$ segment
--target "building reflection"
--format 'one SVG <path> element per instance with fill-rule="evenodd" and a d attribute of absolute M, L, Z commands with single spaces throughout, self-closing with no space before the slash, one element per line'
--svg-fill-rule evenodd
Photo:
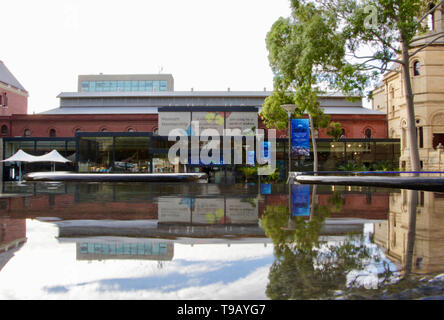
<path fill-rule="evenodd" d="M 93 184 L 30 183 L 25 185 L 9 184 L 3 185 L 3 196 L 0 200 L 0 252 L 8 251 L 21 245 L 26 239 L 26 219 L 50 220 L 59 226 L 59 239 L 76 239 L 78 259 L 97 259 L 118 258 L 113 252 L 121 254 L 121 258 L 154 259 L 172 259 L 174 252 L 174 242 L 181 242 L 186 244 L 224 242 L 228 245 L 241 241 L 270 243 L 261 224 L 261 217 L 268 206 L 288 205 L 288 189 L 283 185 L 222 185 L 200 184 L 191 185 L 113 184 Z M 408 191 L 401 191 L 360 187 L 336 187 L 318 186 L 315 196 L 310 186 L 306 199 L 301 201 L 308 201 L 307 208 L 312 204 L 336 208 L 324 221 L 320 236 L 335 236 L 362 232 L 365 223 L 374 223 L 374 242 L 386 252 L 387 257 L 403 266 L 406 262 L 409 219 L 408 210 L 409 204 Z M 444 203 L 444 194 L 429 192 L 418 192 L 418 202 L 416 210 L 416 228 L 412 271 L 419 273 L 439 272 L 443 270 L 444 218 L 439 212 Z M 118 244 L 81 240 L 107 236 L 136 239 L 132 242 L 122 241 L 122 246 L 111 247 Z M 168 240 L 158 247 L 159 238 Z M 147 250 L 151 244 L 152 251 Z"/>
<path fill-rule="evenodd" d="M 374 241 L 380 247 L 385 249 L 386 254 L 389 258 L 403 267 L 410 263 L 411 265 L 411 272 L 422 274 L 436 273 L 444 271 L 444 217 L 441 210 L 444 206 L 444 194 L 431 192 L 417 192 L 417 201 L 415 217 L 409 215 L 409 190 L 401 190 L 401 193 L 390 194 L 390 211 L 387 220 L 374 225 Z M 408 257 L 409 235 L 409 224 L 411 227 L 411 218 L 415 218 L 416 227 L 414 231 L 413 246 L 413 255 Z"/>
<path fill-rule="evenodd" d="M 23 245 L 26 241 L 26 220 L 22 219 L 16 219 L 3 216 L 0 216 L 0 272 L 3 268 L 14 255 Z"/>

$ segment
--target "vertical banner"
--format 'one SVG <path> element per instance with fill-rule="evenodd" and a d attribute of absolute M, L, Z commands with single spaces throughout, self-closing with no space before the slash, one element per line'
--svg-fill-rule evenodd
<path fill-rule="evenodd" d="M 291 191 L 292 199 L 292 216 L 310 216 L 310 185 L 292 185 L 292 193 Z"/>
<path fill-rule="evenodd" d="M 255 151 L 248 150 L 247 153 L 247 165 L 253 165 L 254 167 L 255 163 Z"/>
<path fill-rule="evenodd" d="M 291 141 L 292 146 L 291 148 L 292 152 L 292 156 L 303 156 L 310 157 L 310 148 L 309 125 L 309 119 L 292 119 L 292 127 L 291 134 L 292 132 Z"/>

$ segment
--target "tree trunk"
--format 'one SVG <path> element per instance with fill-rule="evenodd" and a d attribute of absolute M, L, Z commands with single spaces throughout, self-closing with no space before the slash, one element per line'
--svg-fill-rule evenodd
<path fill-rule="evenodd" d="M 309 114 L 310 127 L 311 131 L 312 142 L 313 150 L 313 170 L 315 173 L 315 175 L 317 175 L 318 169 L 318 157 L 316 140 L 315 135 L 315 129 L 313 124 L 313 120 L 311 114 Z"/>
<path fill-rule="evenodd" d="M 408 210 L 409 220 L 407 238 L 406 251 L 404 265 L 404 270 L 403 279 L 405 279 L 409 276 L 412 271 L 415 241 L 416 233 L 416 212 L 418 201 L 418 190 L 404 190 L 404 192 L 408 192 Z"/>
<path fill-rule="evenodd" d="M 402 57 L 403 65 L 401 65 L 406 99 L 407 123 L 407 137 L 412 171 L 418 172 L 421 170 L 419 152 L 418 148 L 415 116 L 414 109 L 414 98 L 411 81 L 410 72 L 410 62 L 408 48 L 408 44 L 405 40 L 402 43 Z M 419 174 L 415 174 L 416 177 Z"/>

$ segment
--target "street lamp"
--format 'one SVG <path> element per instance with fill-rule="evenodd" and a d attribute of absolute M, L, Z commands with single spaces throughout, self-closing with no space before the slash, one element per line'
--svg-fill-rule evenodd
<path fill-rule="evenodd" d="M 288 118 L 288 167 L 289 171 L 288 176 L 290 176 L 291 168 L 291 118 L 294 112 L 297 108 L 298 106 L 294 104 L 284 104 L 286 105 L 281 105 L 281 109 L 282 108 L 287 112 Z"/>
<path fill-rule="evenodd" d="M 294 112 L 298 106 L 294 104 L 286 104 L 280 106 L 287 112 L 288 118 L 288 171 L 288 181 L 290 181 L 291 165 L 291 118 Z M 289 215 L 289 219 L 291 219 L 292 213 L 292 184 L 288 184 L 288 203 Z"/>

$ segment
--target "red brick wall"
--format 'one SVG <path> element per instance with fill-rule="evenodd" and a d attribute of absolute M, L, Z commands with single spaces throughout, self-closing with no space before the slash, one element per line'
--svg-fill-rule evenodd
<path fill-rule="evenodd" d="M 0 87 L 0 95 L 6 92 L 7 96 L 7 107 L 0 107 L 0 116 L 9 116 L 13 114 L 27 114 L 28 106 L 28 99 L 27 94 L 23 93 L 17 93 L 15 89 L 11 89 L 11 90 Z"/>
<path fill-rule="evenodd" d="M 74 137 L 76 129 L 80 129 L 83 132 L 99 132 L 105 129 L 110 132 L 126 132 L 131 128 L 138 132 L 151 132 L 157 128 L 157 115 L 119 115 L 68 115 L 64 116 L 56 115 L 28 115 L 24 116 L 15 115 L 11 117 L 12 125 L 11 136 L 24 136 L 25 128 L 30 130 L 30 137 L 49 137 L 51 128 L 56 130 L 56 137 Z"/>
<path fill-rule="evenodd" d="M 339 122 L 346 133 L 346 138 L 365 138 L 364 134 L 367 128 L 371 129 L 372 133 L 372 138 L 388 138 L 387 129 L 387 123 L 385 115 L 330 115 L 330 120 L 333 122 Z M 276 134 L 278 138 L 287 138 L 287 129 L 282 130 L 277 130 Z M 323 129 L 319 131 L 319 138 L 333 138 L 326 134 L 327 129 Z M 259 128 L 265 129 L 263 121 L 259 118 Z"/>
<path fill-rule="evenodd" d="M 14 242 L 15 241 L 20 240 L 26 238 L 26 219 L 16 219 L 12 218 L 0 217 L 0 252 L 3 247 Z"/>
<path fill-rule="evenodd" d="M 31 133 L 30 137 L 49 137 L 49 133 L 51 129 L 56 129 L 56 137 L 74 137 L 77 128 L 84 132 L 99 132 L 105 129 L 110 132 L 127 132 L 130 127 L 137 132 L 151 132 L 158 127 L 158 114 L 143 114 L 129 115 L 122 114 L 104 115 L 96 114 L 94 115 L 14 115 L 9 118 L 0 116 L 0 126 L 5 123 L 10 129 L 8 133 L 11 136 L 24 136 L 25 129 L 29 129 Z M 340 122 L 346 133 L 346 138 L 364 138 L 364 133 L 367 128 L 371 129 L 372 133 L 372 138 L 387 138 L 387 125 L 385 115 L 331 115 L 331 121 Z M 287 129 L 277 131 L 277 138 L 287 138 Z M 319 131 L 319 138 L 332 138 L 326 134 L 326 130 L 324 129 Z M 259 128 L 266 129 L 263 123 L 259 118 Z"/>

